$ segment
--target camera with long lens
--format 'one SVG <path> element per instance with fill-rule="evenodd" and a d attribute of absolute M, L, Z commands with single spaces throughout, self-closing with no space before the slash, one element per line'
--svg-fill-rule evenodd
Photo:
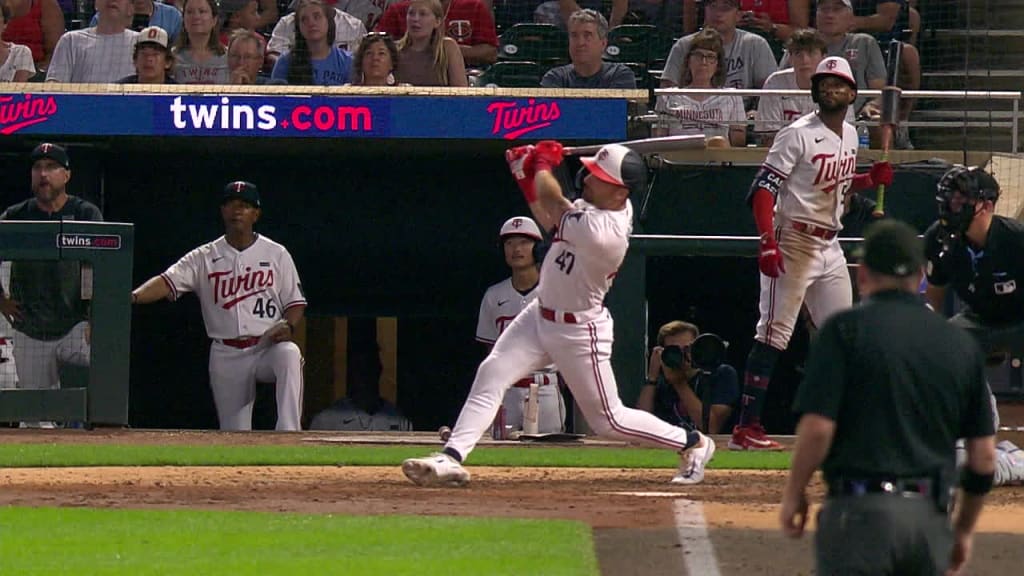
<path fill-rule="evenodd" d="M 683 365 L 684 360 L 689 362 L 694 367 L 705 372 L 713 372 L 724 362 L 728 343 L 716 334 L 706 333 L 697 337 L 689 346 L 683 347 L 673 345 L 665 346 L 662 352 L 662 362 L 667 368 L 680 369 Z"/>
<path fill-rule="evenodd" d="M 661 359 L 664 365 L 669 368 L 676 369 L 681 369 L 684 361 L 689 359 L 689 346 L 683 347 L 672 345 L 663 347 Z"/>

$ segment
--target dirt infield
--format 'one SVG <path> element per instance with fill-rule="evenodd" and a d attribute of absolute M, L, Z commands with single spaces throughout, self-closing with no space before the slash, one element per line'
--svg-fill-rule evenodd
<path fill-rule="evenodd" d="M 474 479 L 467 489 L 424 489 L 411 486 L 397 467 L 180 467 L 0 469 L 0 505 L 159 508 L 198 508 L 313 513 L 474 515 L 571 519 L 591 524 L 603 575 L 685 575 L 686 535 L 679 530 L 679 502 L 700 502 L 721 575 L 812 574 L 811 538 L 795 541 L 784 539 L 776 530 L 776 514 L 784 473 L 709 470 L 704 485 L 682 488 L 669 485 L 670 470 L 580 469 L 512 469 L 469 466 Z M 996 489 L 983 517 L 971 574 L 1017 574 L 1024 558 L 1024 487 Z M 304 434 L 242 434 L 124 431 L 0 431 L 0 443 L 74 442 L 124 444 L 269 444 L 319 443 L 332 439 Z M 414 436 L 400 441 L 421 443 L 429 436 Z M 821 484 L 814 484 L 814 499 L 820 501 Z M 353 441 L 377 441 L 352 437 Z"/>

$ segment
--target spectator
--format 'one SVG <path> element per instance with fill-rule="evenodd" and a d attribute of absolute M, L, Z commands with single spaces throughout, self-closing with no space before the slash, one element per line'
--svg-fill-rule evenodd
<path fill-rule="evenodd" d="M 758 32 L 771 42 L 777 44 L 784 44 L 791 36 L 794 31 L 810 26 L 811 6 L 810 0 L 741 0 L 741 26 Z"/>
<path fill-rule="evenodd" d="M 721 137 L 733 146 L 744 146 L 746 138 L 745 115 L 742 97 L 725 94 L 705 95 L 672 94 L 657 97 L 656 111 L 673 117 L 669 123 L 669 135 L 703 134 L 707 138 Z M 690 38 L 681 75 L 671 80 L 673 86 L 678 85 L 684 88 L 722 88 L 726 73 L 726 60 L 721 36 L 714 28 L 706 28 Z"/>
<path fill-rule="evenodd" d="M 158 26 L 166 31 L 170 42 L 175 43 L 182 27 L 182 17 L 180 12 L 172 6 L 152 0 L 132 0 L 133 15 L 130 28 L 136 31 L 140 31 L 144 28 L 152 26 Z M 95 26 L 97 22 L 97 15 L 94 15 L 89 26 Z"/>
<path fill-rule="evenodd" d="M 58 261 L 14 261 L 11 265 L 9 295 L 0 290 L 0 311 L 15 329 L 14 356 L 18 371 L 19 388 L 27 389 L 60 389 L 59 365 L 89 366 L 91 354 L 88 320 L 88 302 L 82 298 L 81 262 L 73 258 Z M 0 216 L 0 221 L 103 221 L 102 214 L 96 206 L 78 197 L 67 194 L 66 187 L 71 177 L 69 158 L 63 147 L 44 142 L 31 152 L 31 185 L 34 197 L 8 207 Z M 43 427 L 54 427 L 51 423 L 39 423 Z"/>
<path fill-rule="evenodd" d="M 710 374 L 703 372 L 692 365 L 688 348 L 701 333 L 696 325 L 680 321 L 672 321 L 660 327 L 657 338 L 657 345 L 652 349 L 645 383 L 637 401 L 637 408 L 649 412 L 670 423 L 690 429 L 698 429 L 707 434 L 718 434 L 725 429 L 740 398 L 740 390 L 736 369 L 724 363 Z M 703 398 L 707 393 L 711 400 L 707 430 L 703 430 Z"/>
<path fill-rule="evenodd" d="M 398 84 L 394 74 L 399 58 L 398 47 L 387 33 L 377 32 L 371 32 L 366 35 L 359 44 L 353 58 L 353 64 L 352 85 L 371 86 L 393 86 Z"/>
<path fill-rule="evenodd" d="M 416 86 L 446 86 L 467 87 L 468 83 L 463 56 L 456 41 L 443 34 L 444 16 L 441 2 L 437 0 L 413 0 L 408 3 L 407 24 L 404 35 L 397 43 L 400 53 L 396 76 L 398 80 Z"/>
<path fill-rule="evenodd" d="M 216 29 L 219 16 L 219 6 L 216 0 L 184 0 L 183 8 L 184 16 L 184 33 L 179 36 L 178 42 L 173 52 L 175 58 L 174 75 L 177 82 L 184 84 L 228 84 L 229 77 L 225 47 L 221 43 Z"/>
<path fill-rule="evenodd" d="M 602 59 L 607 46 L 608 22 L 600 13 L 589 9 L 576 11 L 568 20 L 570 64 L 554 68 L 548 71 L 541 80 L 541 86 L 547 88 L 589 88 L 636 89 L 636 80 L 633 71 L 623 64 L 606 62 Z"/>
<path fill-rule="evenodd" d="M 286 81 L 271 79 L 261 74 L 261 70 L 265 56 L 265 40 L 259 33 L 248 30 L 238 29 L 230 36 L 227 52 L 227 58 L 229 69 L 230 84 L 265 85 L 286 84 Z"/>
<path fill-rule="evenodd" d="M 277 61 L 271 74 L 272 79 L 286 80 L 290 85 L 304 85 L 339 86 L 347 83 L 351 75 L 352 58 L 349 52 L 332 44 L 331 39 L 335 36 L 334 8 L 328 6 L 320 0 L 300 0 L 294 21 L 297 26 L 294 48 L 280 57 Z"/>
<path fill-rule="evenodd" d="M 277 3 L 277 0 L 259 0 L 259 13 L 260 19 L 256 28 L 261 29 L 274 25 L 279 20 L 279 11 Z"/>
<path fill-rule="evenodd" d="M 789 62 L 792 66 L 773 73 L 764 84 L 763 90 L 804 90 L 809 92 L 807 96 L 790 96 L 764 95 L 759 98 L 754 132 L 758 133 L 760 146 L 770 146 L 777 131 L 800 117 L 817 110 L 817 106 L 810 97 L 811 79 L 818 65 L 825 58 L 826 43 L 821 34 L 812 29 L 805 28 L 792 32 L 786 45 Z M 852 108 L 848 108 L 846 122 L 855 123 Z"/>
<path fill-rule="evenodd" d="M 130 16 L 131 4 L 129 0 L 97 0 L 96 5 L 99 14 L 97 26 L 70 32 L 62 36 L 58 42 L 48 69 L 46 82 L 95 83 L 112 83 L 133 73 L 132 53 L 138 32 L 126 29 Z"/>
<path fill-rule="evenodd" d="M 254 31 L 259 27 L 261 20 L 258 9 L 258 0 L 221 0 L 220 5 L 220 42 L 227 47 L 232 32 L 240 29 Z"/>
<path fill-rule="evenodd" d="M 333 43 L 338 47 L 350 52 L 356 48 L 360 39 L 364 37 L 368 28 L 357 18 L 334 6 L 333 18 L 334 22 L 334 36 Z M 270 42 L 267 47 L 268 61 L 272 67 L 280 56 L 292 48 L 295 37 L 295 12 L 283 16 L 273 30 Z M 326 0 L 326 5 L 331 6 L 334 0 Z M 297 6 L 297 2 L 293 2 L 293 6 Z"/>
<path fill-rule="evenodd" d="M 379 355 L 379 347 L 374 342 L 366 343 L 351 342 L 349 346 L 346 395 L 326 409 L 320 412 L 311 420 L 310 429 L 316 430 L 369 431 L 412 431 L 412 425 L 401 413 L 397 407 L 380 396 L 380 380 L 382 372 L 382 366 Z"/>
<path fill-rule="evenodd" d="M 460 49 L 463 63 L 474 66 L 484 66 L 496 62 L 498 41 L 492 14 L 481 0 L 443 0 L 438 11 L 442 33 L 453 39 Z M 376 30 L 387 32 L 396 39 L 405 36 L 410 5 L 414 0 L 402 0 L 389 5 L 381 19 L 377 24 Z"/>
<path fill-rule="evenodd" d="M 776 71 L 776 61 L 766 40 L 758 35 L 736 28 L 739 18 L 739 0 L 711 0 L 705 4 L 705 28 L 713 28 L 720 34 L 725 56 L 724 67 L 726 74 L 724 86 L 740 89 L 759 89 L 770 74 Z M 690 34 L 677 41 L 672 47 L 661 78 L 661 87 L 677 87 L 687 65 L 687 59 L 695 34 Z"/>
<path fill-rule="evenodd" d="M 34 75 L 36 71 L 33 63 L 31 50 L 25 46 L 0 40 L 0 82 L 25 82 Z M 0 1 L 0 36 L 2 34 L 10 17 L 10 10 L 6 3 Z"/>
<path fill-rule="evenodd" d="M 56 0 L 5 0 L 10 10 L 10 19 L 5 18 L 7 25 L 2 34 L 2 40 L 26 46 L 30 49 L 35 66 L 39 73 L 46 73 L 58 41 L 65 31 L 65 24 L 62 10 Z"/>
<path fill-rule="evenodd" d="M 388 6 L 399 0 L 338 0 L 336 7 L 354 17 L 362 22 L 367 30 L 374 30 Z"/>
<path fill-rule="evenodd" d="M 861 32 L 873 35 L 881 46 L 888 47 L 891 40 L 902 40 L 905 27 L 910 26 L 909 20 L 901 17 L 904 13 L 906 0 L 855 0 L 851 5 L 854 15 L 851 31 Z M 920 55 L 913 43 L 901 42 L 898 85 L 905 90 L 919 90 L 921 82 L 921 66 Z M 896 149 L 913 149 L 906 124 L 900 123 L 897 129 L 893 144 Z M 900 100 L 900 109 L 899 116 L 901 120 L 908 120 L 916 99 L 905 98 Z M 877 110 L 869 109 L 872 116 L 877 115 Z"/>
<path fill-rule="evenodd" d="M 175 80 L 169 76 L 172 69 L 174 60 L 169 48 L 169 40 L 167 32 L 159 27 L 154 26 L 141 30 L 133 51 L 133 61 L 137 70 L 136 74 L 121 79 L 119 83 L 156 84 L 176 84 Z"/>

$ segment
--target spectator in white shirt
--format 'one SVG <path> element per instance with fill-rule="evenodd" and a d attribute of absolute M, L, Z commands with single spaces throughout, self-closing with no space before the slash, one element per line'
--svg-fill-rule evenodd
<path fill-rule="evenodd" d="M 50 82 L 93 83 L 113 83 L 135 72 L 132 56 L 137 33 L 125 27 L 131 22 L 131 0 L 96 0 L 96 6 L 99 16 L 96 26 L 66 33 L 59 39 L 48 69 L 46 80 Z"/>

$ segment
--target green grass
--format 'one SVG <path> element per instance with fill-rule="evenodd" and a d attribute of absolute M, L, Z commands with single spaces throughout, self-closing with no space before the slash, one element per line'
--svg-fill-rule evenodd
<path fill-rule="evenodd" d="M 264 576 L 310 574 L 449 576 L 453 574 L 597 576 L 598 572 L 590 528 L 578 522 L 397 516 L 375 517 L 354 517 L 243 512 L 107 510 L 68 508 L 0 508 L 0 560 L 4 576 L 51 574 L 86 574 L 98 576 L 166 576 L 259 575 Z"/>
<path fill-rule="evenodd" d="M 282 465 L 396 466 L 405 458 L 425 455 L 433 449 L 421 446 L 355 446 L 351 445 L 265 446 L 107 445 L 76 444 L 0 444 L 0 467 L 157 466 L 237 466 Z M 673 468 L 678 466 L 678 456 L 667 450 L 595 447 L 482 447 L 473 452 L 467 463 L 472 466 L 646 468 Z M 790 453 L 733 452 L 721 448 L 708 468 L 731 469 L 787 469 L 790 461 Z"/>

